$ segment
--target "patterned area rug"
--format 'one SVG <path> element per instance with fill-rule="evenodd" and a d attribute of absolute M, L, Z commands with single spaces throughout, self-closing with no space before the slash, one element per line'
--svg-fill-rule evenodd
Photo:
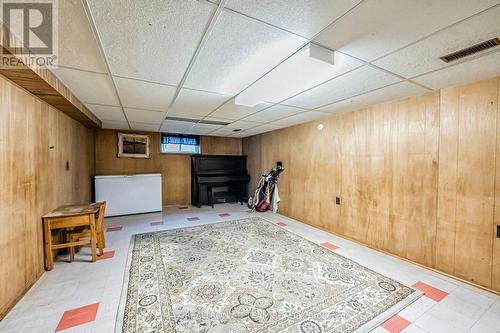
<path fill-rule="evenodd" d="M 420 296 L 416 291 L 258 217 L 214 224 L 138 235 L 134 236 L 129 269 L 116 328 L 116 332 L 204 332 L 228 333 L 245 332 L 353 332 L 370 330 Z"/>

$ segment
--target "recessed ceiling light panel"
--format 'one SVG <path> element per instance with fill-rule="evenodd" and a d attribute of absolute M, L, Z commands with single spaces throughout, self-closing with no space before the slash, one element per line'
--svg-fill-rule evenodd
<path fill-rule="evenodd" d="M 305 90 L 306 90 L 326 81 L 335 76 L 336 72 L 336 66 L 334 66 L 335 52 L 315 44 L 310 44 L 302 49 L 237 96 L 234 102 L 239 105 L 252 106 L 264 102 L 278 103 Z"/>

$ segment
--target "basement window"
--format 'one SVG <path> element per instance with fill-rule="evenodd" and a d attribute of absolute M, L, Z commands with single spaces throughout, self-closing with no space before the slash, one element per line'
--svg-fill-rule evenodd
<path fill-rule="evenodd" d="M 189 135 L 185 135 L 166 133 L 162 133 L 161 136 L 161 148 L 160 146 L 161 153 L 170 154 L 200 154 L 200 140 L 199 136 Z"/>

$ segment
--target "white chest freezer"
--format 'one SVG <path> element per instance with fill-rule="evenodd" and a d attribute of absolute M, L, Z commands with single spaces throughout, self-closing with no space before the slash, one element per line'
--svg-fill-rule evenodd
<path fill-rule="evenodd" d="M 162 183 L 161 174 L 135 174 L 133 175 L 115 175 L 95 176 L 95 198 L 96 202 L 103 201 L 107 201 L 105 216 L 113 216 L 142 213 L 162 211 Z"/>

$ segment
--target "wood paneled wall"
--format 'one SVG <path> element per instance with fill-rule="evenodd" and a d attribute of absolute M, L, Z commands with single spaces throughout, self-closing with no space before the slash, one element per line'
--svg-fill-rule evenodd
<path fill-rule="evenodd" d="M 149 134 L 151 137 L 150 150 L 151 154 L 149 159 L 122 158 L 117 158 L 117 133 L 120 131 L 110 130 L 97 130 L 95 139 L 96 143 L 95 147 L 96 161 L 96 174 L 100 175 L 119 174 L 150 173 L 162 173 L 163 205 L 178 204 L 190 204 L 191 166 L 190 155 L 174 154 L 160 154 L 160 134 L 141 132 L 143 134 Z M 242 149 L 242 140 L 235 138 L 215 137 L 201 136 L 201 152 L 204 154 L 241 155 Z"/>
<path fill-rule="evenodd" d="M 493 290 L 500 291 L 500 239 L 496 237 L 496 226 L 500 224 L 500 142 L 496 142 L 500 129 L 498 100 L 499 92 L 499 77 L 459 87 L 453 87 L 419 96 L 373 106 L 361 110 L 244 139 L 242 152 L 248 156 L 248 165 L 254 187 L 260 175 L 275 165 L 276 161 L 283 160 L 285 171 L 280 178 L 281 213 L 309 224 L 357 241 L 372 247 L 438 270 Z M 316 127 L 320 122 L 324 124 L 324 131 L 318 131 Z M 335 197 L 341 197 L 341 205 L 335 205 Z"/>
<path fill-rule="evenodd" d="M 42 224 L 41 216 L 60 205 L 71 204 L 88 203 L 91 196 L 91 177 L 94 165 L 94 144 L 92 131 L 51 106 L 20 88 L 0 75 L 0 306 L 0 319 L 4 316 L 9 308 L 22 296 L 44 271 Z M 66 170 L 67 161 L 70 169 Z"/>
<path fill-rule="evenodd" d="M 211 155 L 242 155 L 242 139 L 238 138 L 219 137 L 213 136 L 201 136 L 201 150 L 202 154 Z"/>
<path fill-rule="evenodd" d="M 441 96 L 440 124 L 441 130 L 440 151 L 439 178 L 438 224 L 436 239 L 438 246 L 436 256 L 436 268 L 464 279 L 488 287 L 493 287 L 493 281 L 497 282 L 495 288 L 499 290 L 500 275 L 493 276 L 492 264 L 494 256 L 500 259 L 500 252 L 493 252 L 493 242 L 499 243 L 500 239 L 495 239 L 494 227 L 495 199 L 500 193 L 495 193 L 495 181 L 497 154 L 498 80 L 494 79 L 459 87 L 444 89 Z"/>

